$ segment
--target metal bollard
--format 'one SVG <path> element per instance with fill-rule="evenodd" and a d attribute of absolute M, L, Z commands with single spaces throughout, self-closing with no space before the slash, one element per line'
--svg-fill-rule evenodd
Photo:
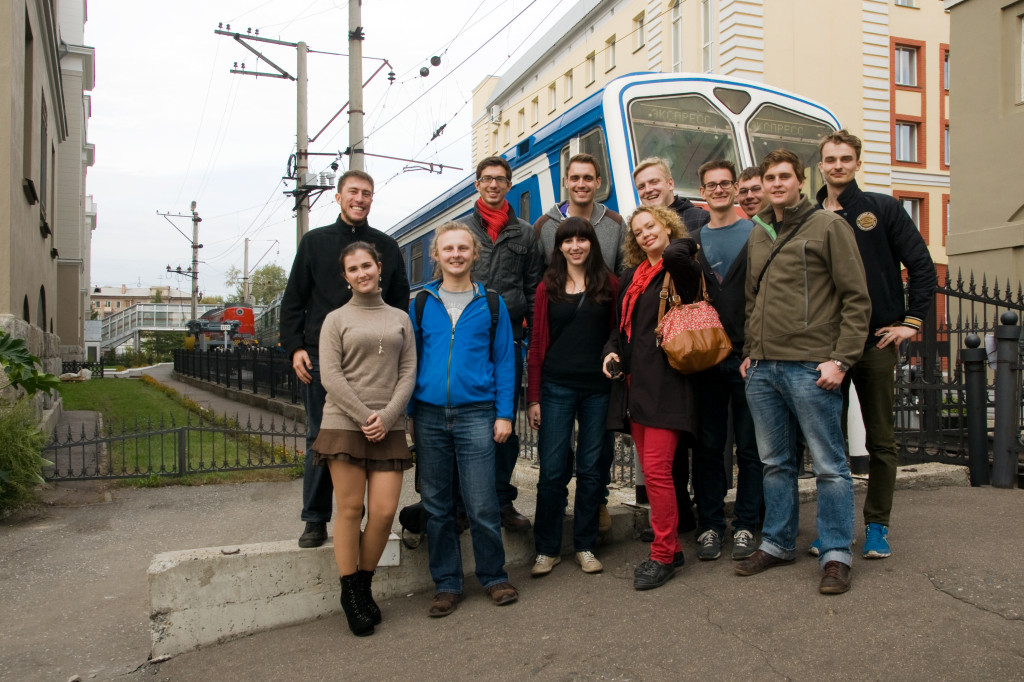
<path fill-rule="evenodd" d="M 995 335 L 997 342 L 997 365 L 995 375 L 995 426 L 993 444 L 992 484 L 996 487 L 1013 488 L 1017 477 L 1018 457 L 1015 433 L 1018 402 L 1016 374 L 1019 369 L 1018 363 L 1019 341 L 1021 334 L 1017 314 L 1012 311 L 1006 311 L 1000 318 L 1001 324 L 996 326 Z"/>
<path fill-rule="evenodd" d="M 986 350 L 980 347 L 981 341 L 977 334 L 968 334 L 965 340 L 966 349 L 960 350 L 960 359 L 965 369 L 966 409 L 970 481 L 972 486 L 984 486 L 990 484 L 990 472 L 988 446 L 986 366 Z"/>

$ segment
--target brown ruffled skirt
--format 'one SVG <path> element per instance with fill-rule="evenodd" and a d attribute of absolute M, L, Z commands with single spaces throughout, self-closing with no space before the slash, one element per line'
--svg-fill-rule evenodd
<path fill-rule="evenodd" d="M 405 471 L 413 466 L 404 430 L 389 431 L 381 442 L 371 443 L 362 432 L 337 429 L 321 429 L 313 446 L 315 465 L 326 465 L 327 460 L 340 460 L 371 471 Z"/>

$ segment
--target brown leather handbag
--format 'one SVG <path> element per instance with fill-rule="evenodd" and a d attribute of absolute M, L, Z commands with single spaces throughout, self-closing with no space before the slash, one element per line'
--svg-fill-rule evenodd
<path fill-rule="evenodd" d="M 682 304 L 670 275 L 666 273 L 660 296 L 658 323 L 655 331 L 658 345 L 663 349 L 672 368 L 685 375 L 706 370 L 722 362 L 732 351 L 732 343 L 707 295 L 704 275 L 702 271 L 697 299 L 694 303 Z"/>

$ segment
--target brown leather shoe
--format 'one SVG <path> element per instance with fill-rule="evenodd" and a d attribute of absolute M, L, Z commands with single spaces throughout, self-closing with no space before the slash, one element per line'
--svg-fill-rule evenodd
<path fill-rule="evenodd" d="M 825 564 L 823 571 L 823 575 L 819 587 L 820 594 L 841 594 L 849 591 L 851 586 L 850 567 L 843 563 L 838 561 L 830 561 Z"/>
<path fill-rule="evenodd" d="M 736 574 L 742 576 L 751 576 L 762 572 L 767 569 L 775 566 L 793 564 L 793 559 L 786 560 L 778 558 L 760 549 L 758 549 L 748 558 L 736 564 L 734 569 Z"/>
<path fill-rule="evenodd" d="M 449 615 L 456 609 L 457 605 L 463 598 L 461 594 L 446 592 L 437 592 L 434 596 L 428 611 L 428 615 L 433 618 L 439 618 Z"/>
<path fill-rule="evenodd" d="M 531 523 L 529 519 L 517 511 L 512 505 L 500 509 L 501 525 L 506 529 L 512 531 L 522 531 L 531 529 Z"/>
<path fill-rule="evenodd" d="M 492 600 L 494 604 L 500 606 L 509 604 L 518 600 L 518 593 L 516 588 L 507 582 L 502 582 L 491 586 L 487 590 L 487 594 Z"/>

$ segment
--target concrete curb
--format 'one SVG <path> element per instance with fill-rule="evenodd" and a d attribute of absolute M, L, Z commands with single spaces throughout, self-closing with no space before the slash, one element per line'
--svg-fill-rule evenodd
<path fill-rule="evenodd" d="M 331 542 L 317 549 L 301 549 L 292 541 L 170 552 L 156 555 L 148 569 L 151 639 L 151 659 L 166 657 L 270 629 L 310 621 L 340 613 L 337 571 Z M 433 584 L 428 570 L 426 542 L 414 550 L 406 549 L 393 535 L 374 581 L 374 595 L 382 600 L 432 589 Z M 603 544 L 635 538 L 648 524 L 648 508 L 633 504 L 632 489 L 612 490 L 610 512 L 613 528 L 601 538 Z M 967 467 L 930 463 L 900 467 L 897 478 L 898 489 L 912 489 L 970 485 Z M 533 532 L 503 533 L 507 567 L 531 564 L 534 558 Z M 468 590 L 474 589 L 472 546 L 468 532 L 460 539 Z M 800 500 L 806 502 L 817 498 L 814 479 L 799 480 Z M 565 519 L 563 554 L 571 553 L 571 516 Z M 520 486 L 536 476 L 529 465 L 516 468 Z M 855 489 L 866 488 L 866 479 L 856 479 Z M 727 508 L 731 508 L 734 493 L 730 490 Z"/>
<path fill-rule="evenodd" d="M 300 403 L 293 404 L 266 396 L 232 388 L 187 376 L 177 372 L 171 372 L 175 380 L 241 404 L 247 405 L 265 410 L 304 424 L 306 417 L 304 405 Z"/>

